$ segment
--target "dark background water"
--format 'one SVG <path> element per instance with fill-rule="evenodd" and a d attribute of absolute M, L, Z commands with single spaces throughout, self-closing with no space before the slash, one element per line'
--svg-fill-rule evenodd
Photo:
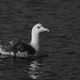
<path fill-rule="evenodd" d="M 30 36 L 31 28 L 37 23 L 42 23 L 43 25 L 44 26 L 50 29 L 50 32 L 48 33 L 44 33 L 40 36 L 41 38 L 42 52 L 41 50 L 39 54 L 42 55 L 40 54 L 48 55 L 48 57 L 44 57 L 44 58 L 41 64 L 45 64 L 41 67 L 42 75 L 41 73 L 38 79 L 39 80 L 80 80 L 80 52 L 80 21 L 80 1 L 78 0 L 38 0 L 0 0 L 0 40 L 9 40 L 9 39 L 13 40 L 17 40 L 19 39 L 25 42 L 29 42 L 30 40 Z M 27 67 L 29 70 L 28 64 L 30 64 L 28 60 L 24 59 L 17 59 L 17 61 L 13 60 L 15 59 L 9 58 L 11 59 L 0 59 L 0 80 L 28 80 Z M 27 71 L 24 71 L 25 70 Z"/>

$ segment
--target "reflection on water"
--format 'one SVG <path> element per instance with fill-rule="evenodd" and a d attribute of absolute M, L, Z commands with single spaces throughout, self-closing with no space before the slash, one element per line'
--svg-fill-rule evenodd
<path fill-rule="evenodd" d="M 32 63 L 28 66 L 30 66 L 29 69 L 28 73 L 31 78 L 33 79 L 37 79 L 38 78 L 40 73 L 43 73 L 40 71 L 40 67 L 38 66 L 42 65 L 36 61 L 32 61 Z"/>
<path fill-rule="evenodd" d="M 41 69 L 42 69 L 44 62 L 43 64 L 43 59 L 47 56 L 37 56 L 39 57 L 30 58 L 24 59 L 26 58 L 9 58 L 11 57 L 7 58 L 4 58 L 0 59 L 0 80 L 35 80 L 39 79 L 40 75 L 43 73 Z"/>

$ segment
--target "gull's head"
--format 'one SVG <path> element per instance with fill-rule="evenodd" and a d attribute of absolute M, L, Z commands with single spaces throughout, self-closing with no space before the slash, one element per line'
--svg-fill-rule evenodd
<path fill-rule="evenodd" d="M 49 32 L 49 29 L 42 26 L 43 25 L 39 23 L 37 24 L 32 28 L 32 32 L 37 33 L 46 32 L 44 31 Z"/>

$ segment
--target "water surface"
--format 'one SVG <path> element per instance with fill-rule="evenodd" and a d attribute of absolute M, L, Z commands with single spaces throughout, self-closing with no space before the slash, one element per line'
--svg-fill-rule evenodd
<path fill-rule="evenodd" d="M 79 0 L 41 0 L 43 1 L 37 0 L 0 0 L 0 40 L 18 40 L 18 39 L 28 43 L 30 40 L 31 34 L 30 36 L 31 30 L 31 28 L 37 23 L 42 23 L 43 25 L 44 26 L 50 29 L 50 32 L 48 33 L 44 33 L 40 35 L 40 39 L 41 49 L 40 53 L 37 54 L 41 55 L 48 55 L 48 57 L 40 57 L 37 59 L 21 59 L 17 58 L 17 59 L 10 58 L 0 59 L 0 80 L 28 80 L 32 79 L 43 80 L 80 80 L 80 39 L 80 5 Z"/>

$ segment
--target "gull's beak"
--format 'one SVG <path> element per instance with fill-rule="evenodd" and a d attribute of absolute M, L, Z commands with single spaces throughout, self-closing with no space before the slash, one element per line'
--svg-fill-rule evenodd
<path fill-rule="evenodd" d="M 50 30 L 47 28 L 43 28 L 43 31 L 45 31 L 49 32 Z"/>

